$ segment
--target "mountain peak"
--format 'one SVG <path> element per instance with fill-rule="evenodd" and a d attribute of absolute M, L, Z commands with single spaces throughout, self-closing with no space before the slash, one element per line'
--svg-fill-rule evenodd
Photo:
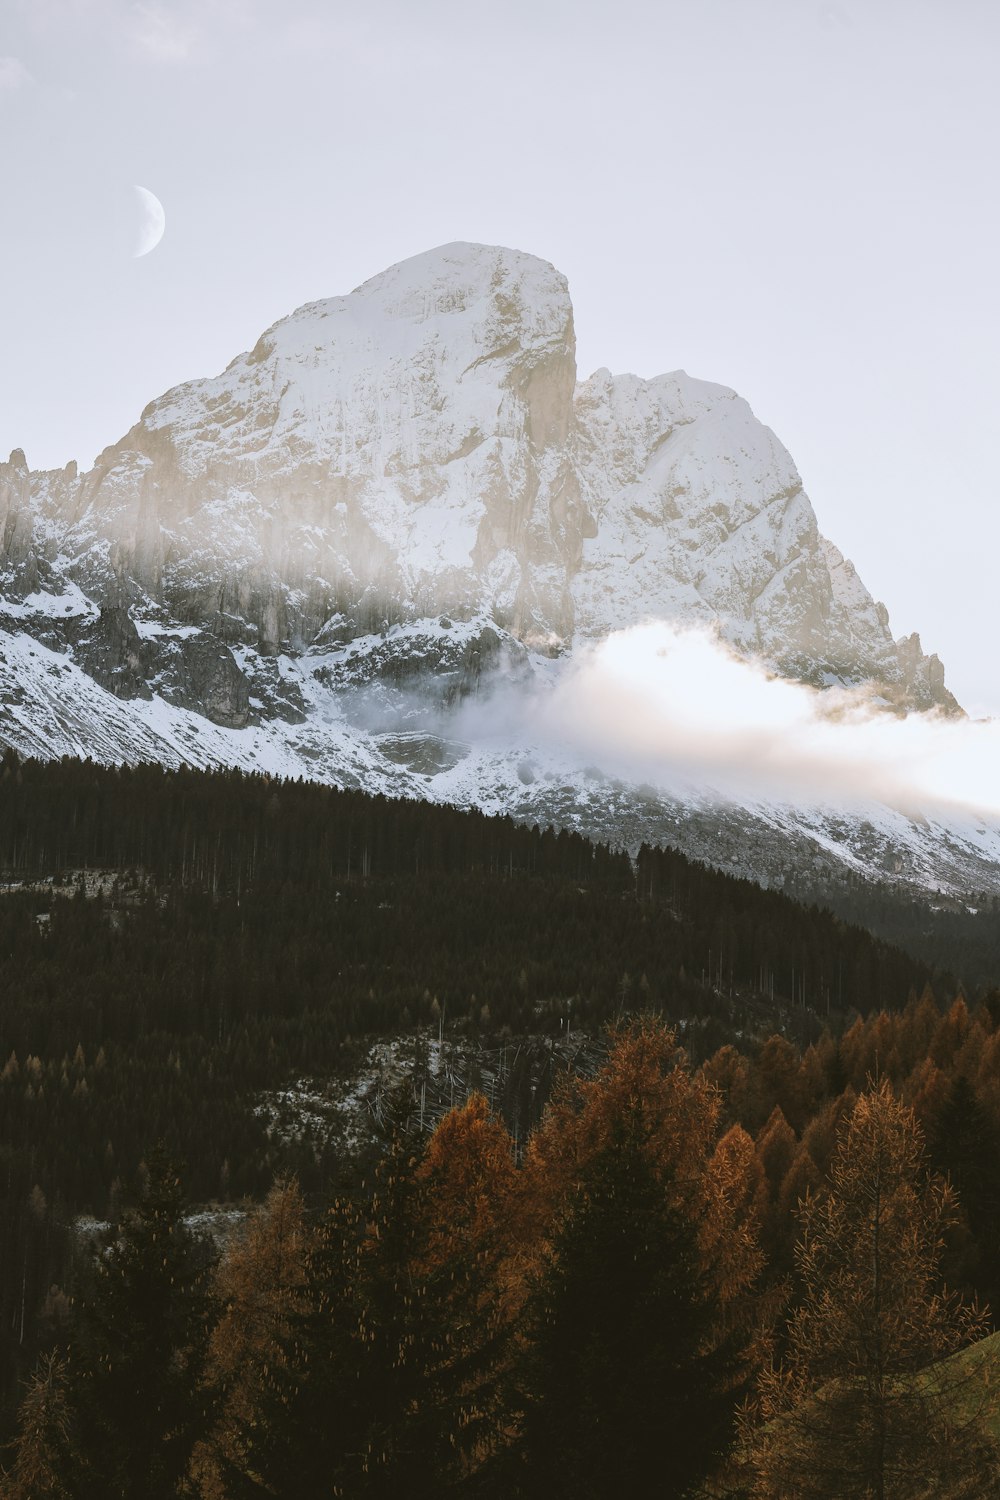
<path fill-rule="evenodd" d="M 423 296 L 435 284 L 447 288 L 446 298 L 449 303 L 462 295 L 463 288 L 495 290 L 515 283 L 531 289 L 534 299 L 540 301 L 552 295 L 569 301 L 567 279 L 549 262 L 528 252 L 511 247 L 464 241 L 453 241 L 424 251 L 398 262 L 365 281 L 351 294 L 382 295 L 386 288 L 415 289 Z"/>
<path fill-rule="evenodd" d="M 262 362 L 274 351 L 328 350 L 335 363 L 351 359 L 354 345 L 367 341 L 386 356 L 413 357 L 427 340 L 439 338 L 455 344 L 457 352 L 472 346 L 481 353 L 498 348 L 498 338 L 516 339 L 523 349 L 540 340 L 559 338 L 573 343 L 571 303 L 566 278 L 545 260 L 512 248 L 454 241 L 403 260 L 372 277 L 348 294 L 306 303 L 268 328 L 248 355 L 238 356 L 229 367 Z"/>
<path fill-rule="evenodd" d="M 919 644 L 893 642 L 886 615 L 839 553 L 823 540 L 791 456 L 734 391 L 675 372 L 649 380 L 602 370 L 577 383 L 572 307 L 566 280 L 550 262 L 513 248 L 455 241 L 400 261 L 347 294 L 306 304 L 274 324 L 220 375 L 179 385 L 149 404 L 131 432 L 103 452 L 91 474 L 29 475 L 14 461 L 4 491 L 19 507 L 18 554 L 65 555 L 69 576 L 101 607 L 165 611 L 181 625 L 272 654 L 446 614 L 456 620 L 488 619 L 525 647 L 554 653 L 649 616 L 716 625 L 737 648 L 816 683 L 875 678 L 912 704 L 949 702 L 938 665 L 926 666 Z"/>

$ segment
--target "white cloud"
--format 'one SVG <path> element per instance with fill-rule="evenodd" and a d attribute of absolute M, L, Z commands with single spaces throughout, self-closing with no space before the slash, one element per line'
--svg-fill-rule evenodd
<path fill-rule="evenodd" d="M 974 721 L 932 713 L 899 716 L 883 708 L 868 689 L 819 691 L 768 674 L 763 665 L 742 660 L 709 633 L 683 630 L 662 621 L 618 632 L 586 652 L 547 702 L 536 705 L 547 738 L 590 756 L 605 769 L 672 788 L 689 781 L 730 795 L 846 803 L 872 799 L 900 807 L 962 806 L 983 813 L 1000 813 L 1000 720 Z"/>
<path fill-rule="evenodd" d="M 19 58 L 8 56 L 0 56 L 0 92 L 14 91 L 34 83 L 34 79 L 31 73 Z"/>

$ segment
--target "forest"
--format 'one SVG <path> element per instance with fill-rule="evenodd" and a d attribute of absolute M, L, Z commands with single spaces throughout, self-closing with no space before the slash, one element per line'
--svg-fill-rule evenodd
<path fill-rule="evenodd" d="M 993 1422 L 987 1386 L 1000 1263 L 1000 999 L 987 974 L 977 990 L 843 917 L 646 847 L 636 857 L 501 818 L 261 777 L 23 762 L 8 754 L 0 767 L 0 1152 L 0 1393 L 9 1441 L 1 1495 L 479 1495 L 902 1495 L 995 1493 Z M 420 1130 L 412 1078 L 397 1090 L 369 1148 L 351 1153 L 319 1131 L 276 1137 L 255 1107 L 262 1094 L 302 1077 L 350 1076 L 367 1038 L 431 1031 L 486 1045 L 531 1036 L 553 1064 L 489 1100 L 474 1089 Z M 876 1231 L 886 1259 L 874 1295 L 862 1229 L 872 1160 L 888 1170 Z M 565 1065 L 554 1045 L 570 1023 L 593 1040 L 584 1071 Z M 870 1354 L 872 1306 L 886 1323 L 875 1384 L 854 1335 Z M 230 1209 L 231 1233 L 206 1235 L 193 1209 Z M 867 1434 L 857 1473 L 843 1473 L 844 1431 Z"/>
<path fill-rule="evenodd" d="M 991 1375 L 999 1354 L 987 1311 L 966 1290 L 942 1291 L 942 1274 L 975 1275 L 968 1220 L 952 1183 L 933 1169 L 918 1111 L 886 1077 L 832 1098 L 799 1139 L 777 1104 L 757 1137 L 730 1119 L 734 1101 L 712 1079 L 733 1061 L 694 1070 L 662 1020 L 619 1021 L 595 1076 L 564 1075 L 523 1153 L 480 1093 L 447 1112 L 430 1136 L 414 1133 L 403 1097 L 369 1181 L 311 1204 L 294 1177 L 281 1176 L 221 1251 L 187 1223 L 178 1170 L 158 1146 L 77 1273 L 75 1295 L 24 1389 L 2 1491 L 9 1498 L 331 1496 L 609 1497 L 618 1494 L 682 1497 L 993 1496 L 1000 1485 L 1000 1411 Z M 957 1082 L 946 1089 L 937 1119 L 967 1124 L 976 1107 Z M 784 1075 L 805 1100 L 813 1062 L 805 1054 Z M 879 1022 L 854 1036 L 857 1065 L 886 1032 Z M 956 1043 L 968 1017 L 937 1017 L 937 1041 Z M 930 1020 L 929 1002 L 916 1005 L 900 1037 Z M 761 1070 L 747 1067 L 743 1081 L 761 1085 Z"/>

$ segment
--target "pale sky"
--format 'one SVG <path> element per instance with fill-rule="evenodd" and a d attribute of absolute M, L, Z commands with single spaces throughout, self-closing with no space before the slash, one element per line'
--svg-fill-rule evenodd
<path fill-rule="evenodd" d="M 995 623 L 1000 520 L 996 451 L 1000 400 L 1000 7 L 991 0 L 374 0 L 0 0 L 0 452 L 23 446 L 33 467 L 90 462 L 134 423 L 146 403 L 180 380 L 217 373 L 276 319 L 304 302 L 346 292 L 394 261 L 455 238 L 511 245 L 552 260 L 570 279 L 581 376 L 602 365 L 647 376 L 676 368 L 735 387 L 792 452 L 825 532 L 854 560 L 871 593 L 887 602 L 895 635 L 915 630 L 945 661 L 948 683 L 969 711 L 1000 713 L 1000 631 Z M 136 261 L 133 183 L 156 193 L 167 212 L 163 243 Z"/>

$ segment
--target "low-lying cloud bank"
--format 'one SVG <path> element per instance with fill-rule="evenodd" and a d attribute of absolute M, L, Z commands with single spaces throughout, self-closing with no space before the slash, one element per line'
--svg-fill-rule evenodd
<path fill-rule="evenodd" d="M 709 785 L 725 796 L 852 803 L 874 799 L 908 811 L 943 805 L 1000 815 L 1000 722 L 949 718 L 939 713 L 898 716 L 886 710 L 868 688 L 816 690 L 769 674 L 763 666 L 740 658 L 710 632 L 680 629 L 666 622 L 649 622 L 617 633 L 582 653 L 551 694 L 541 695 L 532 706 L 530 728 L 549 744 L 595 760 L 606 771 L 672 788 L 686 784 Z"/>

